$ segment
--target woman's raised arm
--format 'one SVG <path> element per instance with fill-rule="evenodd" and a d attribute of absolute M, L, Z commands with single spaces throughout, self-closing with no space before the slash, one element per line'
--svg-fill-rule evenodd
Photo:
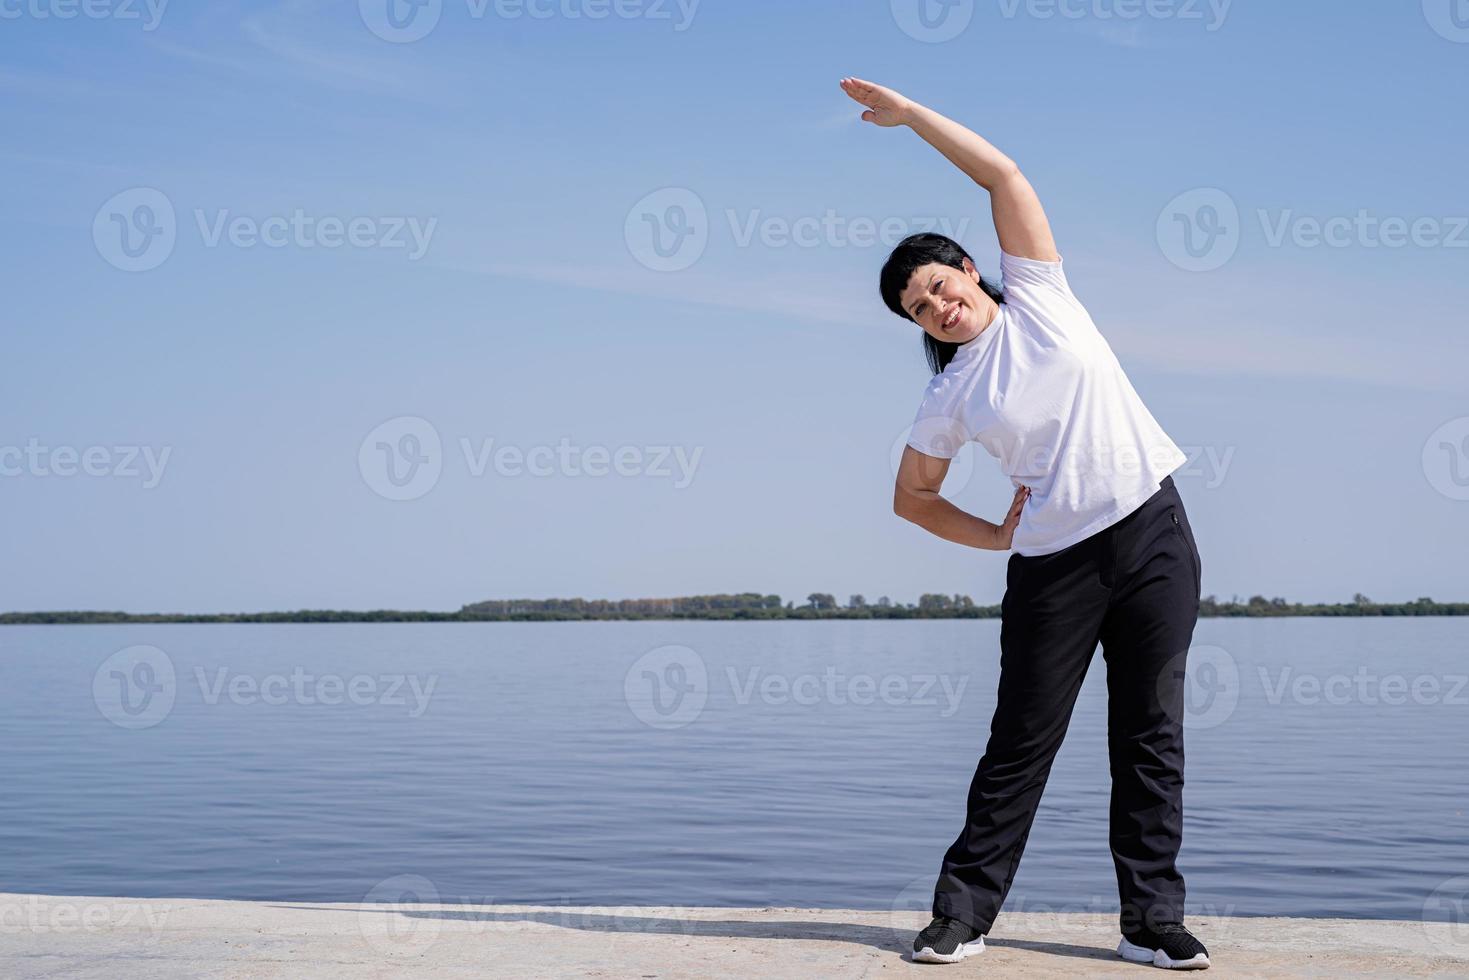
<path fill-rule="evenodd" d="M 1035 191 L 1013 160 L 968 128 L 885 87 L 856 78 L 845 78 L 840 82 L 843 91 L 866 108 L 861 119 L 883 127 L 908 126 L 990 194 L 995 227 L 1001 248 L 1010 255 L 1043 261 L 1057 261 L 1058 256 L 1049 223 Z"/>

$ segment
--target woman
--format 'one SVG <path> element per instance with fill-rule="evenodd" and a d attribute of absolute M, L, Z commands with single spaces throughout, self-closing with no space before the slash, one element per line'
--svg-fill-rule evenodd
<path fill-rule="evenodd" d="M 895 512 L 944 539 L 982 549 L 1010 551 L 1002 609 L 1000 682 L 989 741 L 969 789 L 967 823 L 945 856 L 935 891 L 932 922 L 914 941 L 915 960 L 950 963 L 979 952 L 1012 882 L 1049 773 L 1092 655 L 1100 642 L 1107 666 L 1110 773 L 1110 840 L 1122 906 L 1120 956 L 1171 968 L 1207 968 L 1207 950 L 1183 927 L 1184 881 L 1175 864 L 1182 833 L 1184 665 L 1199 606 L 1201 564 L 1187 516 L 1170 474 L 1187 460 L 1146 409 L 1108 345 L 1068 285 L 1044 211 L 1031 185 L 1009 158 L 963 126 L 882 86 L 848 77 L 841 88 L 866 108 L 861 119 L 883 127 L 908 126 L 989 193 L 999 243 L 1003 291 L 982 278 L 969 255 L 943 235 L 914 235 L 898 245 L 881 271 L 880 290 L 890 309 L 921 327 L 934 378 L 928 386 L 896 478 Z M 950 461 L 965 442 L 976 441 L 996 457 L 1016 488 L 1008 515 L 997 525 L 963 512 L 939 494 Z"/>

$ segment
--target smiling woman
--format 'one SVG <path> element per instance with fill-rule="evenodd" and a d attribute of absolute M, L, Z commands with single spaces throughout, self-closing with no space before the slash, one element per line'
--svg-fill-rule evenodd
<path fill-rule="evenodd" d="M 898 244 L 880 273 L 880 292 L 890 310 L 920 327 L 934 376 L 927 388 L 899 468 L 894 497 L 895 513 L 948 541 L 1011 554 L 1001 612 L 1001 678 L 991 737 L 970 785 L 967 822 L 943 859 L 933 901 L 933 921 L 914 941 L 915 960 L 952 964 L 979 952 L 1013 881 L 1047 779 L 1092 655 L 1100 641 L 1108 667 L 1112 850 L 1121 903 L 1119 956 L 1173 968 L 1207 968 L 1207 951 L 1183 926 L 1185 882 L 1175 863 L 1182 837 L 1184 667 L 1199 609 L 1201 564 L 1182 502 L 1170 474 L 1187 460 L 1144 406 L 1105 339 L 1071 289 L 1037 194 L 1012 160 L 964 126 L 879 85 L 847 77 L 842 90 L 865 107 L 861 119 L 882 127 L 908 126 L 989 193 L 1000 250 L 1001 289 L 986 281 L 961 245 L 941 235 L 915 235 Z M 1016 488 L 1006 519 L 997 525 L 964 512 L 939 494 L 951 460 L 971 440 L 996 457 Z"/>
<path fill-rule="evenodd" d="M 989 327 L 999 312 L 998 305 L 1004 302 L 1003 294 L 997 286 L 979 274 L 970 256 L 953 240 L 941 234 L 918 234 L 905 239 L 883 267 L 880 276 L 880 289 L 884 300 L 892 311 L 919 324 L 925 331 L 925 349 L 931 369 L 936 375 L 948 365 L 961 345 Z"/>

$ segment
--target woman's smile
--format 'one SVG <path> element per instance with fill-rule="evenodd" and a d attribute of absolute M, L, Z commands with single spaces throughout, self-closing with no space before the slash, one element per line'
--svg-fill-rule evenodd
<path fill-rule="evenodd" d="M 961 321 L 961 317 L 963 310 L 962 303 L 956 301 L 953 307 L 941 323 L 941 328 L 946 334 L 956 329 Z"/>

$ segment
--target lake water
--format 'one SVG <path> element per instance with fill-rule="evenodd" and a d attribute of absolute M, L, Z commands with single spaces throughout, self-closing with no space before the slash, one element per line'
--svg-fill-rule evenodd
<path fill-rule="evenodd" d="M 986 741 L 998 670 L 997 621 L 630 623 L 0 627 L 0 890 L 57 894 L 356 902 L 382 884 L 410 881 L 431 900 L 489 902 L 925 908 L 943 852 L 962 825 L 967 785 Z M 1443 919 L 1463 900 L 1469 872 L 1469 686 L 1469 619 L 1305 619 L 1200 621 L 1192 657 L 1183 869 L 1192 913 Z M 1098 654 L 1052 776 L 1007 908 L 1114 910 L 1117 896 L 1108 847 L 1104 664 Z"/>

